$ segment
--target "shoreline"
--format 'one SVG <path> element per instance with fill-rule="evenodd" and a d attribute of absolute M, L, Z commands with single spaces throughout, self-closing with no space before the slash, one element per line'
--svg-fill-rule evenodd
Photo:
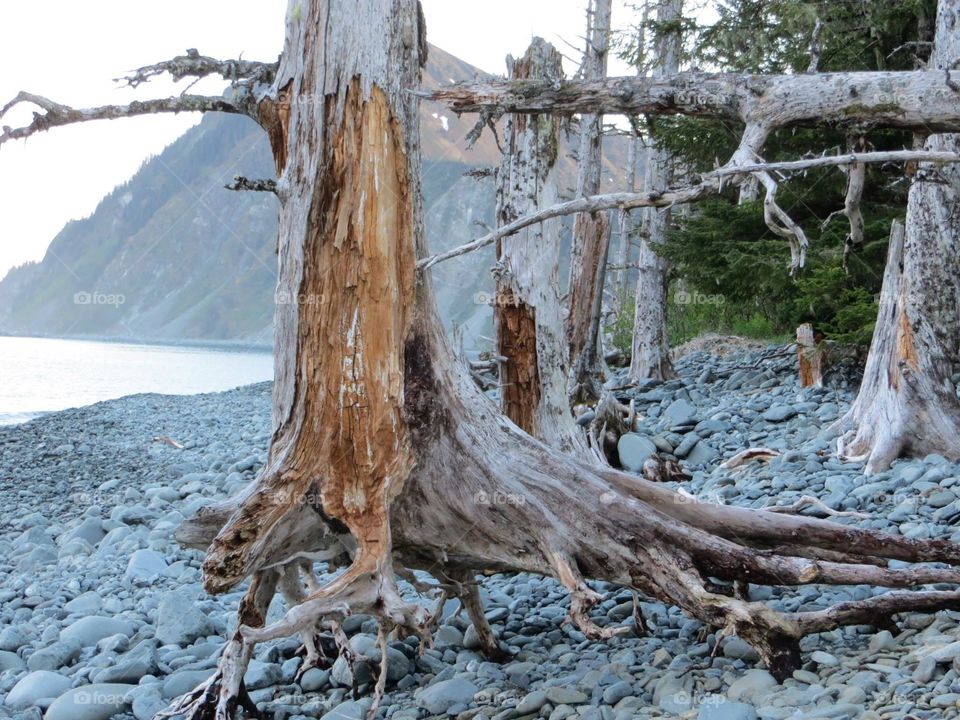
<path fill-rule="evenodd" d="M 123 336 L 106 336 L 81 334 L 71 335 L 43 334 L 22 334 L 6 332 L 0 332 L 0 338 L 59 340 L 90 342 L 98 342 L 110 344 L 118 344 L 141 345 L 151 347 L 168 347 L 207 348 L 211 349 L 269 353 L 273 353 L 273 344 L 257 343 L 242 340 L 192 339 L 138 338 Z"/>

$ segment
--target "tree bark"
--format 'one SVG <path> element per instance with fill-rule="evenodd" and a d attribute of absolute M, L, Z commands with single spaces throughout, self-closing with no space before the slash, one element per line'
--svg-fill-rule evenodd
<path fill-rule="evenodd" d="M 611 229 L 609 214 L 605 212 L 577 213 L 574 218 L 568 290 L 567 336 L 572 369 L 570 381 L 571 395 L 575 400 L 600 398 L 600 389 L 597 377 L 599 370 L 599 319 L 602 309 L 602 297 Z M 602 114 L 583 114 L 580 119 L 580 140 L 577 191 L 577 197 L 596 195 L 600 189 L 602 165 Z M 592 0 L 592 11 L 588 13 L 587 47 L 584 55 L 583 76 L 589 80 L 598 80 L 606 76 L 611 20 L 611 0 Z"/>
<path fill-rule="evenodd" d="M 858 398 L 838 426 L 846 431 L 838 441 L 838 455 L 847 459 L 864 461 L 867 475 L 886 469 L 895 458 L 905 454 L 918 456 L 936 452 L 952 459 L 960 458 L 960 405 L 951 379 L 960 345 L 960 170 L 954 165 L 936 168 L 921 163 L 910 188 L 905 230 L 897 224 L 893 225 L 876 326 Z M 939 0 L 934 51 L 930 64 L 941 73 L 953 66 L 960 51 L 960 0 Z M 936 134 L 926 139 L 924 150 L 960 151 L 960 134 Z"/>
<path fill-rule="evenodd" d="M 630 374 L 633 383 L 648 379 L 664 380 L 676 376 L 669 354 L 667 321 L 668 263 L 658 252 L 658 247 L 664 245 L 671 218 L 671 211 L 668 207 L 663 209 L 647 208 L 643 210 L 639 255 Z M 679 25 L 682 18 L 682 0 L 663 0 L 657 7 L 657 22 L 671 29 L 657 37 L 656 48 L 657 61 L 653 71 L 655 78 L 675 74 L 679 69 L 679 57 L 682 45 Z M 651 144 L 647 151 L 645 189 L 667 188 L 671 185 L 673 175 L 669 153 Z"/>
<path fill-rule="evenodd" d="M 809 323 L 804 323 L 797 328 L 796 335 L 800 385 L 802 388 L 815 386 L 820 388 L 823 384 L 822 371 L 822 362 L 823 350 L 816 341 L 813 326 Z"/>
<path fill-rule="evenodd" d="M 909 539 L 801 517 L 698 503 L 635 476 L 584 464 L 533 439 L 496 411 L 454 359 L 433 304 L 429 276 L 415 277 L 414 255 L 425 252 L 420 216 L 416 114 L 406 87 L 422 60 L 422 36 L 414 0 L 314 0 L 304 6 L 305 21 L 293 23 L 278 81 L 291 92 L 284 171 L 281 180 L 281 287 L 300 303 L 279 308 L 275 432 L 267 466 L 243 496 L 203 511 L 178 531 L 180 540 L 202 548 L 216 532 L 204 565 L 205 586 L 214 593 L 304 559 L 350 558 L 351 568 L 292 608 L 282 620 L 261 629 L 244 622 L 212 683 L 221 683 L 221 709 L 252 644 L 338 622 L 349 612 L 364 612 L 378 619 L 384 632 L 400 627 L 429 642 L 428 615 L 402 601 L 395 589 L 393 565 L 427 571 L 467 598 L 464 603 L 492 653 L 496 648 L 467 580 L 479 568 L 552 574 L 571 592 L 571 617 L 590 638 L 610 637 L 621 630 L 597 626 L 588 613 L 601 597 L 587 585 L 587 577 L 608 580 L 680 606 L 707 623 L 736 632 L 755 647 L 777 677 L 787 677 L 800 661 L 798 638 L 843 624 L 869 622 L 912 608 L 960 607 L 960 592 L 893 593 L 820 611 L 780 614 L 763 605 L 713 593 L 709 577 L 773 584 L 872 583 L 895 587 L 960 580 L 960 569 L 919 567 L 889 569 L 879 566 L 885 558 L 960 564 L 960 547 L 945 541 Z M 322 65 L 323 51 L 351 41 L 354 52 L 336 52 Z M 457 483 L 450 483 L 450 467 L 457 467 Z"/>
<path fill-rule="evenodd" d="M 552 219 L 501 239 L 497 244 L 497 283 L 494 317 L 499 355 L 507 359 L 500 363 L 501 410 L 523 430 L 564 452 L 585 456 L 588 450 L 583 432 L 574 422 L 567 393 L 568 363 L 559 288 L 559 219 Z M 510 115 L 504 127 L 504 152 L 497 179 L 498 200 L 496 216 L 498 225 L 504 226 L 524 215 L 557 202 L 557 159 L 559 151 L 559 121 L 550 116 Z M 511 78 L 563 78 L 562 57 L 551 45 L 536 37 L 522 59 L 507 59 Z"/>
<path fill-rule="evenodd" d="M 395 577 L 407 568 L 424 570 L 461 597 L 489 653 L 497 649 L 471 580 L 479 568 L 553 575 L 571 592 L 570 617 L 589 638 L 607 638 L 621 630 L 596 625 L 589 611 L 601 598 L 586 579 L 607 580 L 679 606 L 710 625 L 735 632 L 755 647 L 776 678 L 787 678 L 800 662 L 799 638 L 844 624 L 876 623 L 902 611 L 960 608 L 960 591 L 893 592 L 816 611 L 779 614 L 763 604 L 717 594 L 710 578 L 780 585 L 815 583 L 902 587 L 960 581 L 960 546 L 943 540 L 918 540 L 803 517 L 702 503 L 635 476 L 585 464 L 532 438 L 499 413 L 455 360 L 435 309 L 429 276 L 415 268 L 426 250 L 421 220 L 416 99 L 406 89 L 416 85 L 427 48 L 416 0 L 304 0 L 291 4 L 284 55 L 272 89 L 259 97 L 259 116 L 268 132 L 280 174 L 280 290 L 294 302 L 278 306 L 273 436 L 266 466 L 240 496 L 202 510 L 177 531 L 179 541 L 208 550 L 203 569 L 206 590 L 220 593 L 253 576 L 240 608 L 239 622 L 210 681 L 175 703 L 171 713 L 224 720 L 246 699 L 241 680 L 255 644 L 299 632 L 306 639 L 328 627 L 344 650 L 343 618 L 355 612 L 377 619 L 382 650 L 391 631 L 415 633 L 428 646 L 430 613 L 398 595 Z M 281 620 L 264 626 L 266 610 L 277 585 L 293 605 Z M 310 571 L 313 561 L 350 565 L 326 584 L 315 588 Z M 887 568 L 890 559 L 951 565 Z"/>

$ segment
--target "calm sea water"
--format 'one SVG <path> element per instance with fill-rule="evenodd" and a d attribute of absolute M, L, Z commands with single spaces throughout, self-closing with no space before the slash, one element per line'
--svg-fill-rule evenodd
<path fill-rule="evenodd" d="M 44 413 L 83 405 L 136 393 L 192 394 L 224 390 L 273 378 L 273 359 L 269 352 L 38 338 L 0 337 L 0 425 L 20 423 Z"/>

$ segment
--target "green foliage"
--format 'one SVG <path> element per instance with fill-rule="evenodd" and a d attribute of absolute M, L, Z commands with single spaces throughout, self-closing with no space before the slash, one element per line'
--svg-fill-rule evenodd
<path fill-rule="evenodd" d="M 674 279 L 681 280 L 694 301 L 691 308 L 678 309 L 685 318 L 676 322 L 678 336 L 687 336 L 690 324 L 704 330 L 733 331 L 734 327 L 746 325 L 739 333 L 755 337 L 789 336 L 800 323 L 809 321 L 838 343 L 869 344 L 877 309 L 875 298 L 880 289 L 890 223 L 895 213 L 876 206 L 865 228 L 866 245 L 862 251 L 851 256 L 847 273 L 841 267 L 843 220 L 821 234 L 814 226 L 806 266 L 795 279 L 787 273 L 784 242 L 767 231 L 763 218 L 762 202 L 738 205 L 723 198 L 701 204 L 697 212 L 678 221 L 676 228 L 669 233 L 662 252 L 671 262 Z M 697 294 L 724 298 L 716 308 L 704 308 L 696 300 Z"/>
<path fill-rule="evenodd" d="M 788 274 L 789 251 L 785 241 L 767 230 L 761 203 L 738 205 L 736 190 L 691 208 L 686 214 L 676 213 L 662 252 L 671 261 L 671 286 L 708 296 L 723 295 L 724 303 L 671 304 L 669 310 L 671 342 L 680 341 L 699 331 L 713 330 L 757 337 L 791 336 L 798 324 L 809 321 L 835 341 L 856 344 L 869 343 L 875 321 L 890 222 L 904 213 L 908 186 L 901 167 L 868 166 L 866 187 L 861 205 L 865 221 L 865 246 L 849 258 L 847 272 L 842 267 L 844 246 L 850 226 L 841 214 L 824 227 L 825 218 L 845 205 L 846 175 L 835 167 L 781 178 L 778 203 L 804 230 L 810 242 L 806 265 L 795 279 Z M 797 73 L 807 71 L 814 28 L 820 20 L 818 71 L 909 70 L 928 54 L 937 0 L 865 0 L 857 2 L 799 2 L 795 0 L 716 0 L 717 22 L 707 27 L 684 27 L 686 58 L 692 68 L 753 73 Z M 641 122 L 642 131 L 674 156 L 678 166 L 691 173 L 706 172 L 727 161 L 736 148 L 744 128 L 733 122 L 683 117 L 657 117 Z M 775 132 L 762 149 L 766 161 L 793 160 L 809 154 L 834 153 L 850 147 L 849 129 L 792 129 Z M 868 139 L 876 150 L 910 148 L 913 138 L 902 132 L 869 130 Z M 642 59 L 650 54 L 628 42 L 623 44 L 623 57 Z M 652 46 L 663 29 L 648 21 L 645 44 Z"/>

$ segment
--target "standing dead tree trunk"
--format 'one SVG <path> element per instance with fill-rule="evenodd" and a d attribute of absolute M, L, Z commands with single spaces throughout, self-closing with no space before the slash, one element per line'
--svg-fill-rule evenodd
<path fill-rule="evenodd" d="M 283 59 L 270 87 L 256 89 L 258 116 L 270 136 L 280 173 L 280 287 L 299 302 L 278 308 L 274 430 L 267 464 L 241 496 L 203 510 L 177 532 L 181 542 L 207 549 L 203 582 L 209 592 L 223 592 L 252 577 L 240 609 L 240 621 L 210 682 L 176 703 L 173 712 L 226 720 L 244 696 L 241 679 L 256 642 L 331 627 L 342 644 L 341 622 L 347 614 L 363 612 L 379 621 L 382 651 L 391 632 L 411 632 L 429 644 L 428 612 L 398 596 L 395 576 L 403 568 L 422 569 L 468 599 L 465 604 L 489 651 L 496 650 L 472 583 L 476 570 L 526 571 L 554 575 L 570 591 L 570 618 L 591 638 L 610 637 L 617 628 L 596 626 L 588 611 L 600 599 L 586 579 L 603 579 L 680 606 L 697 619 L 738 634 L 755 647 L 774 675 L 784 679 L 800 664 L 799 638 L 844 624 L 876 623 L 900 612 L 960 607 L 960 592 L 939 590 L 892 592 L 815 611 L 779 613 L 760 603 L 715 594 L 711 578 L 767 584 L 870 584 L 901 588 L 960 581 L 960 546 L 942 540 L 918 540 L 801 517 L 683 500 L 668 488 L 613 470 L 589 466 L 534 439 L 498 412 L 454 359 L 434 305 L 429 276 L 417 272 L 416 256 L 423 256 L 416 100 L 412 94 L 425 54 L 424 30 L 415 0 L 302 0 L 292 4 Z M 316 560 L 336 563 L 343 557 L 350 567 L 320 588 L 287 575 Z M 280 621 L 261 626 L 282 568 L 290 609 Z M 889 559 L 950 565 L 886 568 Z"/>
<path fill-rule="evenodd" d="M 496 292 L 494 315 L 498 353 L 507 360 L 500 363 L 501 409 L 520 429 L 569 454 L 586 455 L 585 433 L 574 423 L 567 392 L 568 362 L 559 291 L 559 219 L 554 218 L 497 241 Z M 497 223 L 502 226 L 557 201 L 557 160 L 559 149 L 559 121 L 550 116 L 510 115 L 504 127 L 504 152 L 497 178 Z M 554 47 L 537 37 L 520 60 L 507 59 L 511 78 L 540 78 L 563 79 L 562 56 Z"/>
<path fill-rule="evenodd" d="M 893 225 L 878 315 L 861 387 L 855 402 L 838 426 L 847 430 L 838 442 L 838 453 L 847 459 L 866 460 L 866 474 L 886 469 L 894 459 L 903 454 L 918 456 L 936 452 L 951 458 L 960 457 L 960 404 L 951 378 L 957 362 L 960 340 L 960 168 L 920 165 L 910 188 L 905 229 Z M 938 7 L 936 38 L 931 63 L 933 69 L 949 74 L 960 52 L 960 0 L 941 0 Z M 960 151 L 960 134 L 937 134 L 927 138 L 923 149 L 934 151 Z"/>
<path fill-rule="evenodd" d="M 804 388 L 814 386 L 819 387 L 823 385 L 822 370 L 823 349 L 817 341 L 812 324 L 804 323 L 797 328 L 796 335 L 800 386 Z"/>
<path fill-rule="evenodd" d="M 598 343 L 602 298 L 611 228 L 609 214 L 604 212 L 578 213 L 574 217 L 568 290 L 568 313 L 566 326 L 571 365 L 570 394 L 575 401 L 600 398 Z M 596 195 L 600 189 L 602 165 L 602 113 L 584 113 L 580 119 L 580 142 L 578 164 L 577 197 Z M 606 77 L 611 19 L 611 0 L 593 0 L 588 19 L 587 45 L 584 57 L 583 76 L 588 82 Z"/>
<path fill-rule="evenodd" d="M 631 381 L 638 382 L 645 379 L 664 380 L 676 376 L 670 359 L 667 327 L 668 263 L 658 252 L 658 247 L 664 244 L 672 213 L 669 208 L 648 208 L 643 210 L 640 242 L 630 374 Z M 657 11 L 658 24 L 669 29 L 658 37 L 655 46 L 656 63 L 653 70 L 655 76 L 662 77 L 676 73 L 679 69 L 679 60 L 682 44 L 680 25 L 682 17 L 682 0 L 660 0 Z M 656 146 L 648 146 L 644 188 L 649 189 L 670 187 L 673 175 L 669 153 Z"/>
<path fill-rule="evenodd" d="M 628 297 L 628 287 L 631 275 L 628 265 L 631 255 L 630 247 L 634 228 L 633 216 L 629 209 L 621 208 L 618 213 L 618 239 L 617 268 L 615 284 L 618 304 L 617 311 L 622 312 Z M 632 193 L 636 192 L 636 166 L 641 142 L 638 119 L 630 117 L 631 131 L 628 147 L 628 163 L 625 174 L 625 192 Z M 645 0 L 636 40 L 637 48 L 635 61 L 638 77 L 645 73 L 646 55 L 645 51 L 646 37 L 646 29 L 649 18 L 651 0 Z"/>

